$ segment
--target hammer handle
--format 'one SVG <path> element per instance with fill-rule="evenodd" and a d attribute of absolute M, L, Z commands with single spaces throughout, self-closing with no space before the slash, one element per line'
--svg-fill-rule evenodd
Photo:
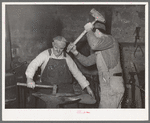
<path fill-rule="evenodd" d="M 84 30 L 73 43 L 76 44 L 79 42 L 82 37 L 86 34 L 86 30 Z M 97 20 L 96 18 L 91 24 L 93 25 Z M 71 52 L 70 51 L 73 47 L 69 50 L 67 50 L 67 52 Z"/>
<path fill-rule="evenodd" d="M 55 86 L 47 85 L 40 85 L 36 84 L 35 87 L 48 88 L 53 88 Z M 25 83 L 17 83 L 18 86 L 27 86 L 27 84 Z"/>
<path fill-rule="evenodd" d="M 79 42 L 80 39 L 86 34 L 86 30 L 84 30 L 80 35 L 73 43 L 76 44 L 78 42 Z M 97 20 L 96 18 L 91 24 L 93 25 Z"/>
<path fill-rule="evenodd" d="M 81 38 L 86 34 L 86 30 L 84 30 L 77 39 L 73 42 L 74 44 L 78 43 Z"/>

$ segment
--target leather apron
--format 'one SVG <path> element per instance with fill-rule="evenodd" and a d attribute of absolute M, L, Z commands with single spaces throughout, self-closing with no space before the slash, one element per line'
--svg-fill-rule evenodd
<path fill-rule="evenodd" d="M 56 59 L 50 58 L 41 76 L 41 80 L 43 85 L 52 85 L 56 84 L 58 88 L 57 89 L 57 93 L 74 93 L 73 88 L 72 80 L 72 76 L 69 70 L 68 66 L 66 62 L 66 59 Z M 41 93 L 50 94 L 52 93 L 52 89 L 40 89 L 40 91 Z M 49 53 L 51 56 L 51 52 L 49 49 Z"/>

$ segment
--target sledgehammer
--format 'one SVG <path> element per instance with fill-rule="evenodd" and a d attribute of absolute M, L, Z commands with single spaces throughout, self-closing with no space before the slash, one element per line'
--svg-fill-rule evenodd
<path fill-rule="evenodd" d="M 103 22 L 101 23 L 105 23 L 105 18 L 101 15 L 103 14 L 101 14 L 93 8 L 90 12 L 90 14 L 96 19 L 90 24 L 94 25 L 96 21 Z M 85 29 L 73 43 L 76 44 L 78 42 L 79 42 L 80 39 L 86 34 L 86 30 Z M 72 48 L 69 50 L 66 51 L 69 52 Z"/>

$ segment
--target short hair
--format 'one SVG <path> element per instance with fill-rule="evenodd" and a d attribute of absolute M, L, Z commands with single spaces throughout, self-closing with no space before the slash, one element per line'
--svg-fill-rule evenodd
<path fill-rule="evenodd" d="M 67 43 L 67 41 L 64 37 L 60 36 L 57 36 L 53 38 L 54 42 L 55 40 L 60 41 Z"/>

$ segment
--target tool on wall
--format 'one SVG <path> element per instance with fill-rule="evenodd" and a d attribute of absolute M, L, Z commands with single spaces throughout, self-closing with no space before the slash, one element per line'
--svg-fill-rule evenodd
<path fill-rule="evenodd" d="M 97 20 L 98 21 L 104 23 L 105 23 L 105 19 L 102 14 L 101 14 L 93 8 L 90 12 L 90 13 L 95 19 L 92 23 L 93 26 Z M 78 43 L 81 38 L 86 34 L 86 30 L 85 29 L 73 43 L 75 44 Z M 67 52 L 69 52 L 68 50 Z M 71 50 L 71 49 L 70 48 L 70 50 Z"/>
<path fill-rule="evenodd" d="M 137 44 L 137 40 L 140 40 L 140 35 L 139 35 L 141 27 L 136 27 L 135 31 L 134 31 L 133 35 L 136 34 L 135 37 L 135 39 L 134 48 Z"/>
<path fill-rule="evenodd" d="M 138 48 L 139 47 L 142 53 L 142 57 L 144 57 L 144 53 L 140 45 L 137 45 L 137 46 L 134 52 L 134 56 L 136 59 L 136 52 Z"/>
<path fill-rule="evenodd" d="M 141 27 L 136 27 L 135 31 L 134 31 L 133 35 L 136 34 L 135 36 L 135 40 L 134 47 L 136 47 L 135 51 L 134 52 L 134 56 L 136 59 L 136 52 L 139 47 L 142 53 L 142 58 L 144 55 L 144 53 L 140 45 L 138 43 L 137 45 L 137 40 L 140 40 L 140 35 L 139 35 Z"/>

